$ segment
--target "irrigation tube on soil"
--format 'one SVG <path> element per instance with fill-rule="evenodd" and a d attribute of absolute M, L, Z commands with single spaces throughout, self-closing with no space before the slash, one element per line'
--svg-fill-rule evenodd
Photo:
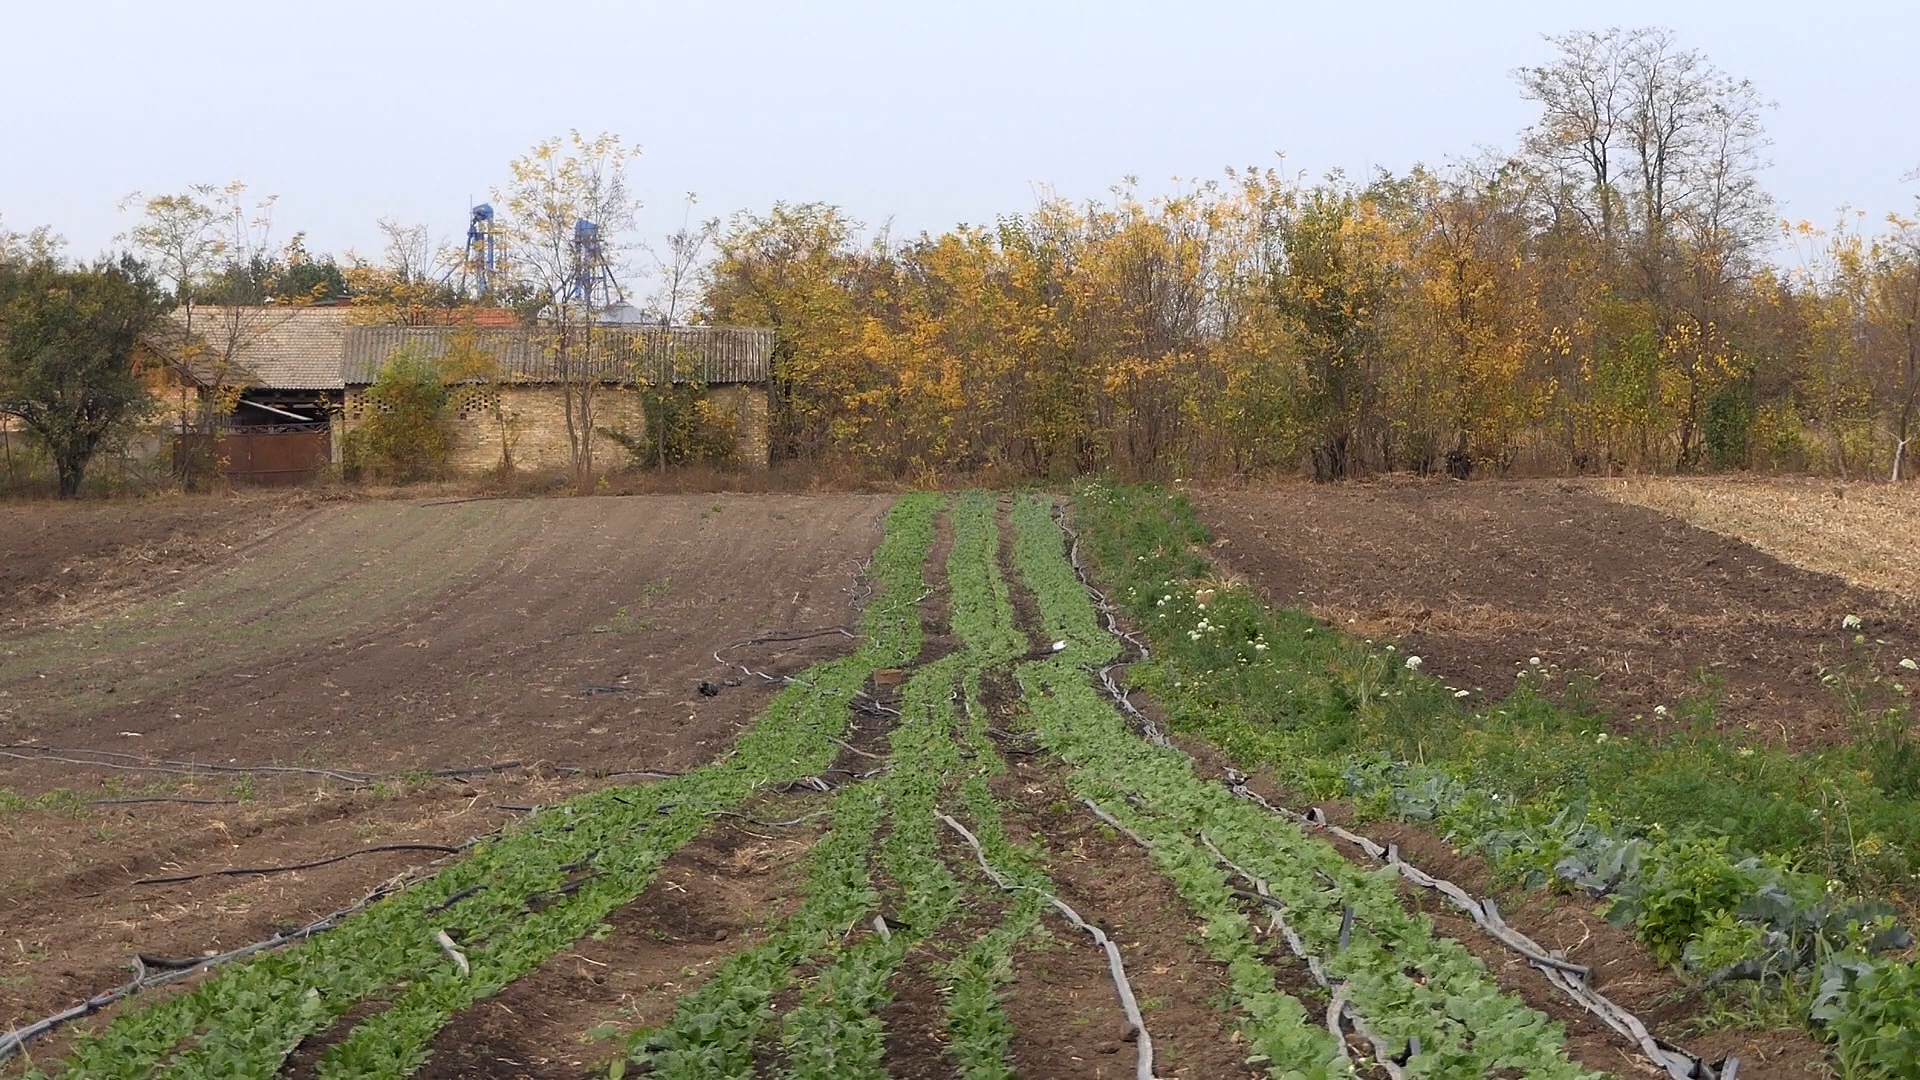
<path fill-rule="evenodd" d="M 1152 1043 L 1137 1001 L 1127 977 L 1118 946 L 1102 929 L 1087 922 L 1070 906 L 1050 893 L 1010 881 L 990 864 L 977 837 L 950 815 L 936 811 L 937 817 L 970 845 L 983 872 L 1002 890 L 1010 892 L 1029 890 L 1037 894 L 1077 928 L 1088 934 L 1106 953 L 1109 970 L 1136 1044 L 1136 1080 L 1155 1080 Z"/>
<path fill-rule="evenodd" d="M 1280 933 L 1294 955 L 1303 961 L 1315 981 L 1330 993 L 1330 1003 L 1326 1015 L 1326 1025 L 1343 1057 L 1351 1057 L 1341 1020 L 1350 1021 L 1355 1032 L 1370 1044 L 1377 1063 L 1393 1080 L 1403 1080 L 1404 1073 L 1392 1056 L 1392 1048 L 1368 1026 L 1362 1017 L 1348 1010 L 1346 983 L 1331 981 L 1317 955 L 1313 954 L 1284 918 L 1284 906 L 1272 896 L 1267 882 L 1231 861 L 1205 834 L 1199 838 L 1219 863 L 1254 886 L 1252 897 L 1269 910 L 1272 928 Z M 1353 908 L 1347 908 L 1343 919 L 1350 920 Z"/>
<path fill-rule="evenodd" d="M 1247 786 L 1247 776 L 1229 770 L 1226 780 L 1229 790 L 1277 815 L 1322 830 L 1363 850 L 1369 857 L 1394 867 L 1409 882 L 1442 894 L 1490 936 L 1541 972 L 1548 983 L 1639 1048 L 1645 1056 L 1674 1080 L 1730 1080 L 1738 1071 L 1738 1058 L 1729 1058 L 1717 1069 L 1705 1061 L 1655 1038 L 1638 1018 L 1589 985 L 1590 970 L 1556 957 L 1505 922 L 1491 902 L 1477 900 L 1453 883 L 1429 875 L 1401 859 L 1397 851 L 1327 822 L 1323 814 L 1303 815 L 1274 806 Z M 1143 643 L 1121 628 L 1112 605 L 1092 581 L 1081 560 L 1079 536 L 1067 525 L 1063 508 L 1055 504 L 1053 519 L 1068 539 L 1068 557 L 1075 574 L 1103 618 L 1107 632 L 1136 652 L 1134 659 L 1109 665 L 1098 672 L 1103 688 L 1126 713 L 1136 719 L 1147 738 L 1160 745 L 1170 745 L 1156 725 L 1130 702 L 1113 677 L 1114 671 L 1149 655 Z M 1333 991 L 1317 958 L 1310 956 L 1280 915 L 1277 902 L 1267 896 L 1263 882 L 1225 860 L 1217 848 L 1212 850 L 1225 865 L 1256 885 L 1254 897 L 1274 910 L 1273 921 L 1322 985 Z M 1337 998 L 1327 1017 L 1335 1037 L 1343 1010 L 1357 1032 L 1373 1044 L 1384 1068 L 1394 1074 L 1395 1066 L 1387 1059 L 1382 1045 Z M 1090 800 L 1086 804 L 1104 821 L 1144 844 L 1143 839 L 1125 828 Z"/>
<path fill-rule="evenodd" d="M 18 1054 L 27 1042 L 71 1022 L 88 1017 L 109 1006 L 145 990 L 185 979 L 202 971 L 261 953 L 280 949 L 335 928 L 345 919 L 431 875 L 425 867 L 401 874 L 370 892 L 361 900 L 291 932 L 283 933 L 219 954 L 176 961 L 136 953 L 131 962 L 135 972 L 133 979 L 61 1012 L 0 1035 L 0 1064 Z M 149 967 L 164 967 L 164 972 L 152 973 Z"/>
<path fill-rule="evenodd" d="M 1248 776 L 1229 769 L 1224 781 L 1229 790 L 1277 815 L 1321 830 L 1359 849 L 1371 858 L 1395 868 L 1408 882 L 1443 895 L 1490 936 L 1540 971 L 1549 984 L 1641 1049 L 1642 1053 L 1674 1080 L 1726 1080 L 1738 1072 L 1738 1058 L 1728 1058 L 1718 1069 L 1697 1057 L 1654 1037 L 1639 1018 L 1589 985 L 1590 969 L 1557 957 L 1505 922 L 1491 900 L 1478 901 L 1455 883 L 1430 875 L 1402 859 L 1395 845 L 1383 845 L 1330 822 L 1317 806 L 1305 815 L 1276 806 L 1248 786 Z"/>
<path fill-rule="evenodd" d="M 1069 540 L 1069 561 L 1080 583 L 1089 594 L 1109 633 L 1134 652 L 1132 657 L 1118 660 L 1099 669 L 1098 676 L 1104 689 L 1122 710 L 1136 721 L 1145 737 L 1157 746 L 1171 746 L 1170 741 L 1154 721 L 1132 703 L 1126 692 L 1120 687 L 1114 675 L 1118 669 L 1148 659 L 1151 654 L 1144 642 L 1120 626 L 1116 610 L 1103 591 L 1094 584 L 1080 557 L 1080 540 L 1078 534 L 1066 523 L 1064 510 L 1057 502 L 1054 509 L 1055 522 Z"/>

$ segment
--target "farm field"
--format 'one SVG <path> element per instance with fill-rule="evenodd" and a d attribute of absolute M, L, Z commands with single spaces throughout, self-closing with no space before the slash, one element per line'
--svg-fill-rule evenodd
<path fill-rule="evenodd" d="M 26 1046 L 34 1076 L 1287 1077 L 1685 1076 L 1820 1077 L 1830 1053 L 1793 1017 L 1733 1023 L 1701 991 L 1695 948 L 1756 884 L 1792 898 L 1771 925 L 1798 946 L 1806 870 L 1847 895 L 1886 893 L 1912 838 L 1879 825 L 1912 809 L 1825 745 L 1844 731 L 1726 748 L 1729 765 L 1839 784 L 1881 847 L 1778 871 L 1737 861 L 1796 839 L 1749 822 L 1691 865 L 1728 868 L 1711 901 L 1664 915 L 1677 850 L 1605 781 L 1634 774 L 1662 797 L 1682 770 L 1601 685 L 1591 695 L 1624 729 L 1611 743 L 1504 656 L 1500 693 L 1457 698 L 1448 636 L 1376 626 L 1395 603 L 1477 613 L 1504 601 L 1474 558 L 1513 568 L 1544 625 L 1557 587 L 1607 618 L 1609 638 L 1569 638 L 1553 667 L 1624 644 L 1649 679 L 1684 678 L 1695 647 L 1665 652 L 1611 624 L 1658 600 L 1701 625 L 1715 589 L 1755 625 L 1792 603 L 1834 603 L 1897 635 L 1902 610 L 1649 512 L 1556 488 L 1471 484 L 1455 495 L 1384 488 L 1217 493 L 1197 500 L 1212 533 L 1159 493 L 1091 485 L 1074 496 L 709 496 L 334 505 L 297 511 L 181 587 L 102 594 L 0 640 L 6 958 L 0 1017 L 26 1023 L 128 980 L 133 954 L 164 979 L 197 957 L 329 920 L 308 939 L 152 988 Z M 1840 1010 L 1840 1076 L 1870 1078 L 1891 1052 L 1865 1019 L 1901 971 L 1864 964 Z M 1592 803 L 1615 817 L 1568 819 L 1572 786 L 1528 754 L 1559 760 L 1562 736 L 1592 748 Z M 1726 575 L 1660 595 L 1639 545 Z M 1728 697 L 1789 716 L 1789 693 L 1728 663 Z M 1427 734 L 1477 732 L 1514 750 L 1483 758 L 1421 752 Z M 1375 599 L 1360 582 L 1394 566 L 1429 589 Z M 1590 533 L 1614 542 L 1618 563 L 1579 545 L 1571 520 L 1608 513 Z M 1836 635 L 1811 622 L 1771 646 L 1777 659 Z M 1708 798 L 1666 816 L 1677 838 L 1720 811 Z M 1550 893 L 1528 885 L 1565 856 L 1584 868 Z M 1763 639 L 1746 624 L 1701 655 L 1730 655 Z M 1720 734 L 1692 730 L 1687 754 L 1716 754 Z M 1582 574 L 1540 581 L 1556 553 Z M 1890 917 L 1871 953 L 1902 949 Z"/>
<path fill-rule="evenodd" d="M 712 652 L 768 627 L 847 622 L 861 565 L 878 539 L 886 499 L 677 497 L 465 503 L 437 506 L 375 501 L 294 509 L 264 541 L 219 564 L 185 562 L 186 587 L 106 591 L 53 627 L 0 638 L 0 743 L 17 744 L 1 758 L 0 918 L 10 947 L 0 966 L 0 1016 L 10 1025 L 123 981 L 129 953 L 184 956 L 250 943 L 281 925 L 304 925 L 437 852 L 376 853 L 293 875 L 220 877 L 162 887 L 128 888 L 140 877 L 296 862 L 389 843 L 459 844 L 522 816 L 494 805 L 532 805 L 605 783 L 558 770 L 684 769 L 716 756 L 771 695 L 759 678 L 704 698 L 697 684 L 730 675 Z M 784 674 L 836 649 L 826 637 L 741 650 L 758 670 Z M 313 772 L 220 774 L 141 761 L 284 766 Z M 193 506 L 187 525 L 238 528 L 225 501 Z M 152 538 L 125 528 L 93 535 L 149 551 Z M 488 768 L 518 766 L 456 778 L 429 778 L 431 770 Z M 46 547 L 34 534 L 9 533 L 8 543 Z"/>
<path fill-rule="evenodd" d="M 1920 530 L 1920 494 L 1910 485 L 1835 482 L 1830 480 L 1721 477 L 1679 478 L 1671 477 L 1621 480 L 1594 484 L 1595 489 L 1613 499 L 1667 513 L 1697 526 L 1752 544 L 1786 562 L 1843 578 L 1853 583 L 1920 602 L 1920 551 L 1912 540 Z"/>
<path fill-rule="evenodd" d="M 1427 672 L 1482 699 L 1504 697 L 1535 658 L 1578 686 L 1620 728 L 1671 729 L 1688 701 L 1714 701 L 1714 724 L 1794 747 L 1846 738 L 1853 722 L 1822 670 L 1859 660 L 1885 676 L 1898 676 L 1900 659 L 1920 656 L 1920 600 L 1834 580 L 1837 567 L 1814 560 L 1798 566 L 1747 544 L 1653 509 L 1609 498 L 1618 486 L 1541 481 L 1466 485 L 1390 482 L 1336 488 L 1294 485 L 1265 490 L 1202 493 L 1194 501 L 1216 540 L 1213 555 L 1275 603 L 1306 607 L 1349 634 L 1386 641 L 1422 658 Z M 1838 538 L 1870 530 L 1844 515 L 1873 496 L 1869 490 L 1824 513 L 1804 508 L 1789 519 L 1800 549 L 1838 547 Z M 1850 614 L 1864 621 L 1873 641 L 1856 649 L 1841 625 Z M 1700 483 L 1695 491 L 1764 494 L 1764 485 Z M 1673 500 L 1663 480 L 1634 487 L 1661 505 Z M 1878 534 L 1890 545 L 1902 534 L 1890 524 Z"/>

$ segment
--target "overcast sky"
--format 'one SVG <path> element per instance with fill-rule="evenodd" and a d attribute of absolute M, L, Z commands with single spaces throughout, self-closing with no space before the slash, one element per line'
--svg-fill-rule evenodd
<path fill-rule="evenodd" d="M 698 192 L 702 215 L 765 207 L 775 200 L 836 202 L 862 220 L 908 234 L 1030 209 L 1042 184 L 1067 197 L 1096 196 L 1130 173 L 1151 189 L 1234 165 L 1284 163 L 1296 171 L 1398 169 L 1512 144 L 1531 116 L 1509 73 L 1552 55 L 1541 34 L 1618 25 L 1664 25 L 1773 99 L 1770 186 L 1787 216 L 1828 222 L 1842 203 L 1871 211 L 1912 210 L 1920 184 L 1902 178 L 1920 165 L 1920 5 L 1904 2 L 1730 0 L 1568 4 L 1544 2 L 1123 2 L 836 0 L 512 3 L 393 0 L 297 4 L 264 0 L 0 0 L 7 44 L 0 80 L 0 221 L 13 230 L 51 223 L 81 256 L 103 249 L 129 222 L 116 208 L 123 195 L 236 179 L 277 196 L 275 239 L 305 230 L 312 250 L 378 252 L 377 218 L 427 223 L 450 238 L 464 233 L 466 207 L 502 180 L 506 161 L 550 133 L 614 131 L 644 148 L 634 181 L 648 205 L 642 230 L 658 236 L 678 222 L 684 192 Z"/>

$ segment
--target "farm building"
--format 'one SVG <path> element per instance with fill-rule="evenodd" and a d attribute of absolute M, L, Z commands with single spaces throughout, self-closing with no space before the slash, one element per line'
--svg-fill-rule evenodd
<path fill-rule="evenodd" d="M 437 362 L 461 384 L 455 394 L 450 467 L 457 472 L 495 468 L 509 449 L 515 466 L 537 468 L 563 467 L 570 461 L 565 398 L 567 386 L 593 385 L 592 422 L 600 461 L 618 461 L 628 445 L 645 445 L 649 437 L 642 388 L 646 385 L 700 388 L 701 409 L 709 424 L 723 429 L 735 463 L 756 468 L 769 464 L 767 383 L 774 332 L 758 328 L 620 326 L 595 331 L 590 349 L 577 342 L 563 354 L 552 332 L 541 329 L 395 326 L 349 327 L 344 339 L 344 425 L 349 432 L 375 406 L 366 393 L 388 359 L 402 352 Z"/>
<path fill-rule="evenodd" d="M 370 408 L 367 390 L 391 356 L 401 350 L 445 365 L 455 383 L 449 467 L 456 472 L 475 472 L 499 466 L 506 448 L 517 468 L 564 467 L 568 462 L 564 384 L 594 383 L 594 418 L 600 461 L 622 461 L 624 443 L 641 444 L 648 438 L 640 388 L 643 382 L 699 389 L 700 414 L 723 433 L 735 463 L 758 468 L 768 464 L 768 385 L 772 331 L 752 328 L 619 326 L 595 332 L 590 364 L 560 363 L 549 332 L 522 327 L 508 311 L 458 312 L 458 325 L 364 325 L 372 312 L 350 307 L 200 307 L 190 317 L 175 312 L 149 338 L 149 348 L 164 363 L 153 366 L 169 430 L 176 432 L 176 457 L 210 440 L 230 479 L 266 483 L 300 482 L 341 461 L 343 438 Z M 199 433 L 202 404 L 216 396 L 216 434 Z"/>
<path fill-rule="evenodd" d="M 147 345 L 164 363 L 153 366 L 165 427 L 175 432 L 173 452 L 177 469 L 194 458 L 218 462 L 227 477 L 251 483 L 288 484 L 312 480 L 335 459 L 331 425 L 343 393 L 340 362 L 344 331 L 357 313 L 351 308 L 291 306 L 227 307 L 204 305 L 171 314 L 147 336 Z M 203 430 L 210 397 L 214 431 Z"/>
<path fill-rule="evenodd" d="M 150 344 L 171 359 L 178 390 L 227 387 L 237 392 L 225 426 L 249 427 L 299 423 L 325 423 L 339 401 L 342 389 L 340 358 L 344 332 L 358 313 L 350 307 L 304 307 L 300 306 L 226 307 L 203 305 L 193 308 L 190 315 L 178 310 L 147 336 Z"/>

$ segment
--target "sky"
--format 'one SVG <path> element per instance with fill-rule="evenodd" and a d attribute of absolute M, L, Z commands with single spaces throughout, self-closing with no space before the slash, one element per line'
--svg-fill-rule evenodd
<path fill-rule="evenodd" d="M 1338 167 L 1358 176 L 1513 147 L 1532 114 L 1510 72 L 1552 58 L 1544 33 L 1658 24 L 1771 97 L 1769 186 L 1786 217 L 1829 223 L 1843 204 L 1880 215 L 1914 209 L 1920 154 L 1920 6 L 1910 2 L 1719 0 L 1650 2 L 1298 3 L 1276 0 L 1164 3 L 971 0 L 938 4 L 844 0 L 504 3 L 487 0 L 339 0 L 323 5 L 247 0 L 0 0 L 9 45 L 0 88 L 0 227 L 53 226 L 82 257 L 106 249 L 131 223 L 123 197 L 238 179 L 276 197 L 274 240 L 304 231 L 310 251 L 379 253 L 378 218 L 426 224 L 448 240 L 464 235 L 467 207 L 505 179 L 507 161 L 550 134 L 610 131 L 643 148 L 630 179 L 646 204 L 635 239 L 656 241 L 679 224 L 690 191 L 703 218 L 785 201 L 826 201 L 899 237 L 1030 209 L 1045 191 L 1076 199 L 1101 196 L 1127 175 L 1151 192 L 1234 165 L 1279 165 L 1314 176 Z"/>

